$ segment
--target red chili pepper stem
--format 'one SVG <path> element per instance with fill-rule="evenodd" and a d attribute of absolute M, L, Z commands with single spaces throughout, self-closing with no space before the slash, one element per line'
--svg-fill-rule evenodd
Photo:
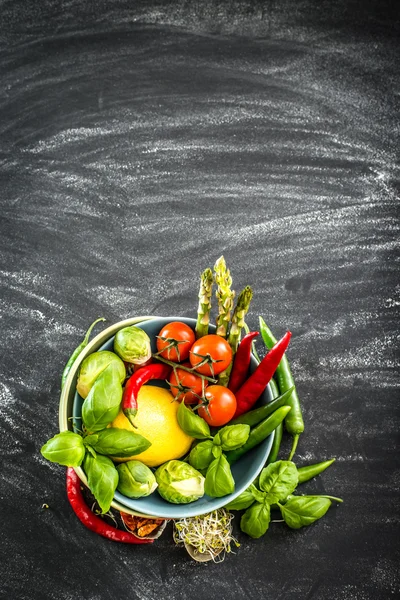
<path fill-rule="evenodd" d="M 137 413 L 138 409 L 138 404 L 137 400 L 139 391 L 142 386 L 149 381 L 155 379 L 167 379 L 170 373 L 171 369 L 168 365 L 158 363 L 158 364 L 153 363 L 143 367 L 134 373 L 128 380 L 125 386 L 122 399 L 122 409 L 124 414 L 129 420 L 131 424 L 135 427 L 133 420 Z"/>
<path fill-rule="evenodd" d="M 248 411 L 255 403 L 261 395 L 274 374 L 289 344 L 292 332 L 288 331 L 274 346 L 266 355 L 256 369 L 245 382 L 236 393 L 237 407 L 234 417 L 235 418 Z"/>
<path fill-rule="evenodd" d="M 259 335 L 259 331 L 251 332 L 247 333 L 240 343 L 235 356 L 229 382 L 228 387 L 234 394 L 238 391 L 245 381 L 247 376 L 251 360 L 252 341 Z"/>
<path fill-rule="evenodd" d="M 148 544 L 154 541 L 151 539 L 142 539 L 129 532 L 120 530 L 104 522 L 104 520 L 93 513 L 87 505 L 83 497 L 80 485 L 81 485 L 80 479 L 73 468 L 67 467 L 67 497 L 74 512 L 83 525 L 90 530 L 112 541 L 133 544 Z"/>

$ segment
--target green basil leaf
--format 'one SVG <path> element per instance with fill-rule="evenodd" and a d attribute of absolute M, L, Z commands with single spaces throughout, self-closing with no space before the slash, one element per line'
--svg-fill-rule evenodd
<path fill-rule="evenodd" d="M 213 440 L 214 446 L 221 446 L 221 439 L 219 433 L 219 432 L 214 436 Z"/>
<path fill-rule="evenodd" d="M 270 508 L 268 504 L 255 502 L 256 503 L 249 507 L 243 515 L 240 524 L 241 530 L 246 533 L 251 537 L 256 539 L 265 534 L 268 529 L 270 521 Z"/>
<path fill-rule="evenodd" d="M 322 497 L 308 496 L 293 496 L 283 505 L 279 505 L 283 518 L 289 527 L 295 529 L 310 525 L 325 515 L 331 505 L 331 500 Z"/>
<path fill-rule="evenodd" d="M 252 491 L 254 499 L 258 502 L 261 503 L 265 502 L 267 500 L 267 496 L 266 492 L 263 492 L 259 490 L 254 486 L 254 488 Z"/>
<path fill-rule="evenodd" d="M 207 440 L 199 443 L 194 446 L 191 451 L 189 455 L 189 464 L 198 470 L 207 469 L 213 459 L 212 448 L 213 450 L 213 441 Z"/>
<path fill-rule="evenodd" d="M 84 402 L 82 408 L 82 418 L 87 431 L 91 433 L 99 431 L 103 429 L 116 418 L 119 413 L 123 390 L 120 380 L 120 374 L 112 363 L 99 375 Z"/>
<path fill-rule="evenodd" d="M 94 457 L 95 459 L 97 455 L 93 447 L 89 445 L 86 446 L 86 451 L 90 453 L 90 455 Z"/>
<path fill-rule="evenodd" d="M 209 425 L 201 417 L 193 413 L 191 409 L 186 406 L 184 402 L 181 402 L 177 412 L 177 420 L 182 430 L 188 435 L 196 439 L 209 439 L 211 438 Z"/>
<path fill-rule="evenodd" d="M 213 445 L 212 452 L 213 457 L 216 458 L 220 457 L 222 453 L 222 449 L 221 446 L 217 446 Z"/>
<path fill-rule="evenodd" d="M 98 435 L 96 434 L 90 434 L 92 435 L 88 435 L 83 438 L 83 442 L 86 447 L 92 447 L 93 445 L 93 444 L 97 443 L 98 439 Z"/>
<path fill-rule="evenodd" d="M 235 483 L 231 471 L 230 466 L 225 456 L 222 453 L 221 456 L 212 461 L 207 470 L 204 489 L 205 493 L 211 497 L 222 497 L 233 492 L 235 488 Z"/>
<path fill-rule="evenodd" d="M 118 482 L 118 473 L 111 459 L 101 455 L 94 457 L 87 453 L 83 465 L 88 481 L 89 488 L 95 497 L 103 513 L 106 513 L 110 508 Z"/>
<path fill-rule="evenodd" d="M 85 449 L 82 437 L 79 435 L 70 431 L 65 431 L 56 435 L 44 444 L 41 449 L 41 454 L 48 460 L 65 466 L 74 467 L 80 466 L 85 456 Z"/>
<path fill-rule="evenodd" d="M 214 439 L 214 443 L 216 443 L 216 438 L 218 438 L 218 445 L 221 445 L 222 449 L 226 451 L 231 450 L 235 450 L 243 446 L 247 442 L 250 432 L 250 426 L 246 424 L 240 424 L 238 425 L 230 425 L 226 426 L 219 431 L 217 435 Z"/>
<path fill-rule="evenodd" d="M 259 486 L 261 490 L 267 492 L 267 499 L 270 504 L 273 504 L 282 500 L 286 499 L 286 497 L 294 491 L 298 483 L 298 472 L 294 463 L 290 461 L 285 461 L 281 460 L 270 464 L 261 471 L 259 479 Z"/>
<path fill-rule="evenodd" d="M 252 486 L 251 486 L 245 490 L 235 499 L 226 505 L 224 506 L 228 510 L 239 510 L 246 509 L 252 505 L 256 501 L 251 490 Z"/>
<path fill-rule="evenodd" d="M 90 435 L 85 438 L 87 444 L 94 448 L 96 452 L 104 455 L 125 458 L 137 455 L 146 450 L 151 446 L 151 442 L 139 434 L 128 430 L 116 428 L 108 428 L 100 431 L 96 434 Z"/>

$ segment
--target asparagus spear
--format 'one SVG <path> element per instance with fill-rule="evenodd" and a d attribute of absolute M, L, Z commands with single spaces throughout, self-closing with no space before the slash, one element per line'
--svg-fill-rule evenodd
<path fill-rule="evenodd" d="M 210 317 L 213 276 L 211 269 L 207 268 L 202 274 L 200 283 L 199 300 L 197 319 L 195 330 L 197 339 L 208 334 L 208 328 Z"/>
<path fill-rule="evenodd" d="M 246 286 L 240 293 L 238 297 L 234 312 L 232 316 L 232 321 L 228 341 L 234 353 L 236 352 L 240 339 L 241 331 L 245 323 L 245 317 L 248 311 L 253 294 L 252 290 L 250 286 Z"/>
<path fill-rule="evenodd" d="M 245 326 L 245 317 L 249 308 L 253 293 L 251 287 L 247 286 L 240 292 L 232 317 L 232 320 L 229 334 L 228 341 L 232 349 L 233 355 L 234 356 L 238 347 L 242 328 Z M 229 366 L 219 375 L 218 382 L 219 385 L 227 386 L 229 379 L 233 363 L 233 359 Z"/>
<path fill-rule="evenodd" d="M 218 307 L 219 313 L 217 319 L 217 329 L 216 333 L 222 337 L 227 338 L 229 324 L 233 307 L 233 301 L 235 293 L 231 289 L 232 280 L 229 269 L 227 269 L 224 257 L 222 255 L 216 262 L 214 266 L 215 278 L 218 287 L 216 292 L 216 296 L 218 300 Z"/>

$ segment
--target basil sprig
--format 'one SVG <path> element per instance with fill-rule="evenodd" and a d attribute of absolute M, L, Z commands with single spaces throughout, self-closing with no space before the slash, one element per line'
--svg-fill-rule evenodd
<path fill-rule="evenodd" d="M 225 506 L 228 510 L 246 510 L 242 516 L 240 525 L 243 532 L 254 538 L 258 538 L 265 534 L 268 529 L 270 521 L 270 511 L 272 504 L 280 509 L 283 519 L 290 528 L 297 529 L 310 525 L 325 515 L 331 505 L 332 501 L 343 502 L 340 498 L 322 495 L 297 496 L 293 494 L 297 486 L 299 477 L 296 465 L 290 461 L 278 461 L 272 463 L 262 470 L 258 479 L 258 487 L 253 483 L 234 500 Z"/>
<path fill-rule="evenodd" d="M 110 458 L 98 454 L 95 458 L 88 452 L 85 457 L 83 466 L 88 480 L 88 486 L 95 497 L 103 513 L 106 513 L 109 509 L 114 496 L 115 491 L 117 487 L 119 478 L 117 470 Z"/>
<path fill-rule="evenodd" d="M 41 449 L 41 454 L 48 460 L 69 467 L 77 467 L 81 465 L 85 455 L 85 448 L 81 435 L 69 431 L 65 431 L 56 435 L 43 445 Z"/>
<path fill-rule="evenodd" d="M 331 500 L 325 497 L 313 496 L 293 496 L 284 504 L 279 506 L 283 518 L 289 527 L 295 529 L 310 525 L 325 515 L 331 505 Z"/>
<path fill-rule="evenodd" d="M 250 426 L 246 424 L 240 424 L 224 427 L 213 437 L 209 434 L 210 439 L 200 442 L 192 448 L 188 460 L 190 465 L 197 469 L 205 472 L 205 493 L 211 497 L 221 497 L 233 492 L 235 488 L 235 483 L 231 471 L 230 465 L 225 456 L 224 451 L 234 450 L 239 448 L 245 444 L 250 434 Z M 187 416 L 188 421 L 193 417 L 200 418 L 195 415 L 188 408 L 182 408 L 183 402 L 178 409 L 178 422 L 179 420 L 179 410 L 186 419 L 188 409 L 191 416 Z M 191 420 L 192 430 L 194 430 L 195 421 Z M 180 422 L 181 427 L 188 433 L 188 432 Z"/>
<path fill-rule="evenodd" d="M 247 442 L 250 432 L 250 426 L 246 424 L 241 424 L 237 425 L 229 425 L 222 428 L 216 435 L 213 440 L 215 445 L 220 445 L 223 451 L 235 450 L 243 446 Z"/>
<path fill-rule="evenodd" d="M 140 454 L 146 450 L 151 446 L 151 442 L 138 433 L 128 430 L 110 427 L 91 435 L 86 436 L 83 441 L 86 446 L 91 446 L 99 454 L 121 458 L 125 458 Z"/>
<path fill-rule="evenodd" d="M 286 499 L 296 488 L 298 483 L 298 474 L 296 466 L 293 462 L 280 460 L 279 462 L 272 463 L 262 470 L 259 479 L 259 486 L 261 490 L 267 493 L 266 498 L 270 505 Z"/>
<path fill-rule="evenodd" d="M 246 533 L 251 537 L 256 539 L 265 534 L 268 529 L 270 521 L 270 505 L 265 502 L 261 503 L 256 501 L 252 506 L 249 507 L 243 515 L 240 522 L 241 530 Z"/>
<path fill-rule="evenodd" d="M 119 412 L 123 391 L 119 375 L 116 369 L 111 364 L 99 375 L 84 402 L 82 406 L 82 419 L 87 432 L 93 433 L 103 429 L 116 418 Z"/>
<path fill-rule="evenodd" d="M 219 457 L 214 459 L 208 467 L 206 475 L 204 489 L 205 493 L 211 497 L 222 497 L 233 492 L 235 488 L 235 483 L 231 471 L 230 466 L 224 454 L 221 453 Z"/>
<path fill-rule="evenodd" d="M 194 413 L 191 409 L 186 406 L 184 402 L 181 402 L 177 412 L 177 418 L 180 428 L 188 435 L 196 439 L 210 439 L 211 437 L 209 426 L 206 421 Z"/>

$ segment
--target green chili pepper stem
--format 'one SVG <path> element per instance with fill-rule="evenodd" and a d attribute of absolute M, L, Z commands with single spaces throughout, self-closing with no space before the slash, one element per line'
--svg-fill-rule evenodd
<path fill-rule="evenodd" d="M 297 448 L 298 443 L 299 439 L 299 434 L 295 434 L 294 436 L 293 434 L 293 441 L 291 450 L 287 460 L 290 461 L 291 461 L 294 455 Z"/>
<path fill-rule="evenodd" d="M 230 424 L 247 424 L 251 426 L 255 426 L 271 414 L 277 409 L 285 405 L 290 405 L 289 399 L 294 388 L 292 388 L 280 396 L 275 382 L 271 383 L 272 379 L 270 383 L 274 399 L 266 405 L 243 414 L 230 422 Z"/>
<path fill-rule="evenodd" d="M 305 482 L 315 477 L 327 469 L 331 465 L 335 462 L 335 457 L 333 459 L 319 463 L 305 466 L 298 468 L 298 472 L 299 478 L 298 483 L 300 484 Z"/>
<path fill-rule="evenodd" d="M 102 317 L 97 319 L 91 324 L 86 333 L 82 342 L 77 347 L 71 355 L 69 359 L 64 368 L 61 380 L 61 389 L 63 389 L 64 385 L 72 366 L 82 351 L 88 344 L 90 335 L 92 331 L 96 324 L 107 319 Z"/>
<path fill-rule="evenodd" d="M 296 390 L 294 390 L 288 403 L 292 408 L 288 416 L 285 420 L 286 431 L 293 436 L 293 445 L 289 457 L 289 461 L 293 456 L 297 447 L 299 436 L 304 430 L 304 423 L 301 411 L 300 402 Z M 278 382 L 280 393 L 284 392 L 294 385 L 294 381 L 286 355 L 284 355 L 276 370 L 276 375 Z M 261 336 L 267 348 L 270 349 L 275 345 L 277 341 L 261 316 L 259 318 Z"/>
<path fill-rule="evenodd" d="M 244 454 L 259 444 L 267 438 L 285 418 L 291 408 L 290 406 L 283 406 L 279 408 L 267 418 L 251 430 L 247 442 L 240 448 L 236 450 L 226 452 L 226 457 L 229 463 L 231 464 L 240 458 Z"/>

